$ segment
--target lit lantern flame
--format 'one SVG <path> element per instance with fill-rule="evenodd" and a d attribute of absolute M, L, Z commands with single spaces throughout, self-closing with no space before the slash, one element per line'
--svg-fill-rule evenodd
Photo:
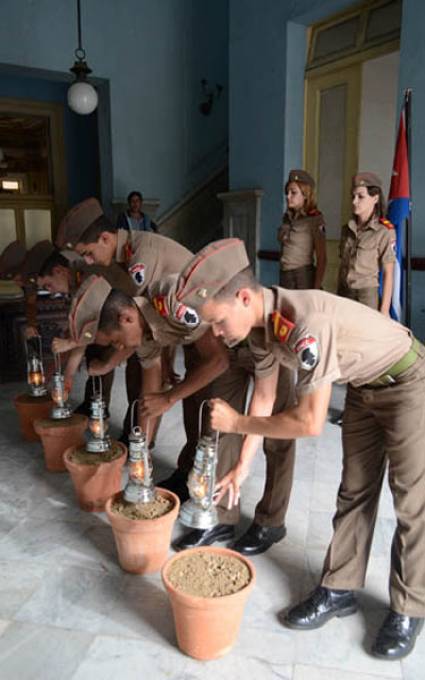
<path fill-rule="evenodd" d="M 29 377 L 28 380 L 30 385 L 39 386 L 43 384 L 44 382 L 44 377 L 41 371 L 33 371 L 29 373 Z"/>
<path fill-rule="evenodd" d="M 135 461 L 130 463 L 129 468 L 129 475 L 131 479 L 134 479 L 142 481 L 144 480 L 144 465 L 143 461 L 139 460 L 141 461 Z"/>
<path fill-rule="evenodd" d="M 188 484 L 189 490 L 192 498 L 201 500 L 206 496 L 208 489 L 208 483 L 204 476 L 200 476 L 193 471 L 189 475 Z"/>
<path fill-rule="evenodd" d="M 103 437 L 106 432 L 107 432 L 108 428 L 108 423 L 106 420 L 100 421 L 102 420 L 89 419 L 89 428 L 93 435 L 97 437 Z"/>

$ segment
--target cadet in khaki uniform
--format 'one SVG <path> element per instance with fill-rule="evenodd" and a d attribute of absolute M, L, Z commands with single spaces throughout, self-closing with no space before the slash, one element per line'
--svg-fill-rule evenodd
<path fill-rule="evenodd" d="M 148 285 L 168 274 L 177 272 L 192 255 L 190 251 L 171 239 L 148 232 L 134 232 L 115 228 L 103 212 L 102 205 L 94 198 L 90 198 L 73 207 L 65 216 L 58 228 L 56 243 L 59 247 L 73 249 L 90 265 L 96 264 L 108 267 L 115 261 L 133 278 L 137 294 L 141 295 Z M 140 365 L 135 355 L 127 359 L 126 372 L 126 381 L 129 404 L 140 391 Z M 129 410 L 126 419 L 126 430 L 129 424 Z M 164 363 L 169 364 L 168 358 L 164 356 Z M 173 373 L 170 367 L 167 372 Z"/>
<path fill-rule="evenodd" d="M 340 265 L 338 281 L 338 294 L 360 302 L 374 309 L 378 309 L 385 314 L 389 313 L 392 293 L 396 238 L 393 226 L 385 217 L 385 203 L 380 179 L 374 173 L 364 172 L 354 176 L 352 182 L 352 195 L 353 217 L 342 229 L 340 244 Z M 383 274 L 382 298 L 379 302 L 378 289 L 380 270 Z"/>
<path fill-rule="evenodd" d="M 74 248 L 87 262 L 107 265 L 114 259 L 128 269 L 136 284 L 138 295 L 160 283 L 164 276 L 178 272 L 192 258 L 192 253 L 175 241 L 153 233 L 116 230 L 101 212 L 101 207 L 95 199 L 89 199 L 71 210 L 60 225 L 58 235 L 59 245 Z M 234 547 L 250 554 L 262 552 L 284 536 L 286 532 L 283 522 L 289 499 L 292 482 L 294 458 L 294 443 L 290 441 L 273 442 L 269 439 L 265 446 L 272 451 L 279 450 L 279 457 L 270 455 L 265 493 L 257 508 L 254 524 Z M 253 361 L 246 347 L 236 347 L 229 350 L 230 369 L 220 384 L 221 394 L 241 409 L 248 390 L 249 379 L 253 372 Z M 181 495 L 186 494 L 186 476 L 192 464 L 197 440 L 198 402 L 184 399 L 183 408 L 187 444 L 180 456 L 178 469 L 169 479 L 160 481 L 160 485 Z M 276 406 L 285 407 L 293 398 L 293 377 L 282 369 Z M 185 362 L 187 370 L 197 366 L 198 358 L 191 345 L 185 345 Z M 213 529 L 197 536 L 196 545 L 216 540 L 218 532 Z M 221 446 L 230 448 L 223 456 L 226 460 L 232 457 L 237 438 L 228 437 Z M 191 539 L 195 540 L 194 534 L 187 539 L 187 547 Z M 283 477 L 287 480 L 284 486 Z"/>
<path fill-rule="evenodd" d="M 67 256 L 54 249 L 48 257 L 39 262 L 37 282 L 38 287 L 53 293 L 58 293 L 73 297 L 84 280 L 93 274 L 102 275 L 113 286 L 129 295 L 135 294 L 135 285 L 129 275 L 117 264 L 113 262 L 108 268 L 100 265 L 89 265 L 77 256 L 75 260 L 70 260 Z M 53 350 L 62 353 L 68 349 L 72 350 L 70 359 L 65 370 L 65 378 L 68 383 L 68 388 L 71 389 L 73 376 L 82 358 L 82 353 L 70 339 L 55 338 L 53 342 Z M 105 348 L 95 345 L 91 345 L 84 351 L 87 366 L 98 360 L 104 361 L 106 356 Z M 84 401 L 75 411 L 89 415 L 90 411 L 90 404 L 93 394 L 93 384 L 90 377 L 86 383 Z M 102 387 L 105 403 L 109 405 L 114 373 L 110 372 L 102 376 Z M 130 424 L 130 412 L 129 408 L 123 426 L 123 438 L 128 437 Z M 128 396 L 130 404 L 138 396 L 130 392 Z"/>
<path fill-rule="evenodd" d="M 143 369 L 141 398 L 148 393 L 150 400 L 149 409 L 145 409 L 145 400 L 141 403 L 142 427 L 150 434 L 153 426 L 151 414 L 159 415 L 169 409 L 179 400 L 192 400 L 191 406 L 198 413 L 201 402 L 212 395 L 209 386 L 215 382 L 228 365 L 225 348 L 222 343 L 214 338 L 207 324 L 202 324 L 194 311 L 176 301 L 172 286 L 163 286 L 163 293 L 153 298 L 152 303 L 144 297 L 130 298 L 115 290 L 101 277 L 90 277 L 80 289 L 70 313 L 70 328 L 73 338 L 80 343 L 99 342 L 103 344 L 111 344 L 120 351 L 135 351 Z M 196 359 L 189 368 L 184 380 L 166 392 L 161 392 L 161 354 L 164 347 L 172 347 L 192 343 Z M 233 527 L 238 519 L 238 508 L 228 508 L 224 501 L 219 511 L 220 524 L 216 527 L 215 540 L 226 540 L 233 537 Z M 220 455 L 220 464 L 222 473 L 229 471 L 238 459 L 238 448 L 234 447 L 233 458 L 227 459 Z M 179 466 L 188 465 L 185 475 L 189 472 L 193 462 L 194 451 L 188 452 L 186 446 L 179 457 Z M 177 543 L 177 549 L 187 546 L 183 543 Z"/>
<path fill-rule="evenodd" d="M 315 185 L 313 178 L 304 170 L 291 170 L 285 188 L 287 203 L 287 210 L 284 214 L 282 224 L 278 230 L 278 240 L 281 244 L 280 267 L 280 285 L 286 288 L 295 289 L 321 288 L 326 267 L 326 247 L 325 224 L 322 213 L 317 209 L 314 191 Z"/>
<path fill-rule="evenodd" d="M 297 405 L 271 417 L 242 416 L 218 398 L 212 402 L 212 426 L 221 431 L 280 438 L 314 436 L 320 433 L 325 422 L 333 382 L 348 384 L 343 424 L 343 468 L 334 521 L 334 535 L 326 557 L 321 583 L 307 600 L 289 610 L 284 618 L 287 626 L 303 630 L 321 627 L 332 617 L 353 614 L 358 607 L 353 590 L 363 587 L 386 463 L 389 467 L 389 480 L 397 521 L 392 547 L 390 582 L 390 610 L 372 647 L 373 655 L 386 659 L 402 658 L 412 650 L 425 616 L 425 534 L 424 530 L 425 504 L 425 350 L 408 329 L 365 306 L 321 291 L 290 291 L 278 288 L 264 289 L 255 280 L 247 268 L 244 244 L 235 238 L 212 243 L 199 253 L 182 274 L 177 296 L 179 300 L 198 309 L 203 320 L 211 324 L 214 333 L 230 342 L 248 337 L 262 375 L 276 376 L 278 364 L 298 369 Z M 229 492 L 231 500 L 238 497 L 240 485 L 248 475 L 251 459 L 241 457 L 239 464 L 218 484 L 222 494 Z"/>

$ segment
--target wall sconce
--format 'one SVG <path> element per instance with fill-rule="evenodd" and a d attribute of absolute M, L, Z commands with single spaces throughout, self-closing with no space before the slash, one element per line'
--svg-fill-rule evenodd
<path fill-rule="evenodd" d="M 213 106 L 214 98 L 216 100 L 220 97 L 224 87 L 216 82 L 215 88 L 208 86 L 208 81 L 205 79 L 201 79 L 201 88 L 203 99 L 199 106 L 199 110 L 202 114 L 206 116 L 210 115 Z"/>

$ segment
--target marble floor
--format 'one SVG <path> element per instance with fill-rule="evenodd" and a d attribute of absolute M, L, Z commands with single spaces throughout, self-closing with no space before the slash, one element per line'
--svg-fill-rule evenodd
<path fill-rule="evenodd" d="M 22 442 L 11 397 L 26 389 L 22 384 L 1 385 L 0 396 L 0 680 L 138 680 L 142 678 L 184 680 L 235 680 L 240 677 L 288 680 L 422 680 L 425 676 L 425 633 L 418 639 L 415 652 L 402 662 L 385 662 L 374 659 L 366 652 L 387 608 L 387 581 L 391 537 L 394 524 L 391 500 L 387 489 L 383 492 L 365 590 L 359 595 L 360 611 L 351 617 L 331 620 L 324 628 L 309 632 L 290 631 L 279 624 L 278 612 L 310 591 L 318 579 L 329 538 L 341 463 L 339 426 L 328 423 L 319 439 L 299 440 L 294 486 L 287 520 L 288 536 L 264 554 L 253 558 L 257 571 L 257 583 L 245 611 L 238 642 L 226 658 L 200 663 L 178 652 L 170 608 L 159 575 L 145 577 L 126 574 L 118 566 L 112 534 L 105 515 L 84 513 L 77 508 L 68 473 L 49 473 L 44 468 L 41 444 Z M 180 405 L 163 418 L 155 453 L 157 480 L 169 472 L 183 439 Z M 260 451 L 250 478 L 244 485 L 242 531 L 249 523 L 255 503 L 262 493 L 263 458 Z M 116 432 L 124 409 L 123 375 L 119 369 L 114 383 L 112 418 Z M 341 406 L 343 390 L 334 390 L 333 408 Z M 84 375 L 80 376 L 75 397 L 81 392 Z M 183 530 L 176 525 L 175 537 Z"/>

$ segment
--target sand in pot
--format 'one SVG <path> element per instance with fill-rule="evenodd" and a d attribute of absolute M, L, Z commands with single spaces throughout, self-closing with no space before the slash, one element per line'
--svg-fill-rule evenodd
<path fill-rule="evenodd" d="M 168 573 L 168 577 L 173 586 L 178 589 L 194 596 L 205 597 L 220 597 L 232 594 L 239 591 L 247 585 L 251 579 L 251 574 L 246 564 L 236 557 L 211 553 L 199 553 L 183 555 L 180 559 L 174 562 Z"/>

